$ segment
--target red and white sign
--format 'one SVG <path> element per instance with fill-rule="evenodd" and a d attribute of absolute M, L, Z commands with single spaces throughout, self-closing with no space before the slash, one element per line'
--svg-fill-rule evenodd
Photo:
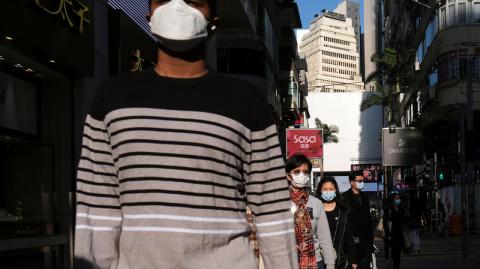
<path fill-rule="evenodd" d="M 287 135 L 287 159 L 296 154 L 302 154 L 309 158 L 323 158 L 323 137 L 321 129 L 286 129 Z"/>

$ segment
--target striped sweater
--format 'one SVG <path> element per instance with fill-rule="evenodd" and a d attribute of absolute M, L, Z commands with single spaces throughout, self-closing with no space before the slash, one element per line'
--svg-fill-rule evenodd
<path fill-rule="evenodd" d="M 159 76 L 153 70 L 109 79 L 99 89 L 85 123 L 81 155 L 77 177 L 77 206 L 75 244 L 75 260 L 78 268 L 141 269 L 145 268 L 256 269 L 257 260 L 248 242 L 251 229 L 244 213 L 248 204 L 254 215 L 254 224 L 266 269 L 297 268 L 293 220 L 283 159 L 269 107 L 256 89 L 248 83 L 212 72 L 202 77 L 193 79 L 176 79 Z"/>

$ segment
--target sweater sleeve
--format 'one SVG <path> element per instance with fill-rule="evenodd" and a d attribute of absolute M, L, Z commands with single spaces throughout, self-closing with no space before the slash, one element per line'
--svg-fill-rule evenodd
<path fill-rule="evenodd" d="M 284 160 L 280 147 L 276 127 L 273 123 L 270 110 L 265 102 L 261 102 L 258 106 L 254 107 L 252 112 L 256 117 L 252 128 L 251 143 L 251 152 L 245 168 L 247 201 L 254 215 L 254 226 L 256 231 L 261 255 L 266 269 L 285 269 L 298 268 L 293 215 L 290 210 L 291 206 L 286 175 L 284 168 Z"/>
<path fill-rule="evenodd" d="M 322 254 L 322 257 L 327 269 L 335 269 L 335 264 L 336 256 L 332 241 L 328 220 L 325 211 L 323 204 L 320 201 L 320 209 L 319 218 L 317 223 L 317 227 L 316 231 L 318 240 Z"/>
<path fill-rule="evenodd" d="M 77 200 L 76 213 L 75 242 L 74 252 L 76 268 L 98 268 L 102 269 L 115 268 L 118 261 L 118 245 L 122 216 L 119 198 L 119 186 L 117 174 L 113 159 L 109 135 L 98 106 L 100 101 L 98 95 L 90 112 L 86 118 L 84 129 L 80 160 L 77 173 L 77 189 L 76 196 Z"/>

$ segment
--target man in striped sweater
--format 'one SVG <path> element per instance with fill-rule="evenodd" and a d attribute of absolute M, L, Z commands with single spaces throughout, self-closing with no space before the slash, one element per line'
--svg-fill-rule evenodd
<path fill-rule="evenodd" d="M 128 269 L 180 269 L 185 268 L 218 269 L 256 269 L 257 261 L 248 241 L 251 229 L 245 214 L 246 205 L 252 209 L 261 254 L 267 269 L 284 269 L 297 268 L 293 220 L 287 182 L 284 172 L 284 163 L 270 109 L 258 90 L 249 84 L 208 70 L 205 63 L 204 45 L 206 38 L 214 32 L 213 0 L 154 0 L 150 3 L 152 32 L 159 40 L 158 62 L 154 70 L 112 78 L 100 86 L 85 122 L 82 150 L 77 177 L 77 209 L 75 239 L 75 256 L 77 268 Z"/>

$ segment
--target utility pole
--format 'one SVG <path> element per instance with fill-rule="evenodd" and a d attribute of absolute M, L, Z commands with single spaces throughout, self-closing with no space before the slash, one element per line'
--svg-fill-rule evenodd
<path fill-rule="evenodd" d="M 435 198 L 435 213 L 438 219 L 440 219 L 439 212 L 438 189 L 437 171 L 437 154 L 438 153 L 434 152 L 434 180 Z"/>
<path fill-rule="evenodd" d="M 471 192 L 475 192 L 471 188 L 472 179 L 473 171 L 473 165 L 472 161 L 473 155 L 472 148 L 475 145 L 465 145 L 465 149 L 469 147 L 469 155 L 465 151 L 465 156 L 464 163 L 462 163 L 462 169 L 465 165 L 465 172 L 462 184 L 462 214 L 465 213 L 463 217 L 464 226 L 463 241 L 462 247 L 464 258 L 468 257 L 468 249 L 467 245 L 470 222 L 469 216 L 470 212 L 469 203 L 469 197 Z M 464 116 L 465 116 L 466 128 L 466 132 L 464 132 L 464 136 L 465 142 L 473 143 L 474 139 L 473 132 L 473 103 L 472 80 L 472 73 L 473 65 L 472 58 L 470 55 L 467 59 L 467 66 L 466 99 L 467 99 Z M 465 129 L 465 123 L 464 126 Z"/>

